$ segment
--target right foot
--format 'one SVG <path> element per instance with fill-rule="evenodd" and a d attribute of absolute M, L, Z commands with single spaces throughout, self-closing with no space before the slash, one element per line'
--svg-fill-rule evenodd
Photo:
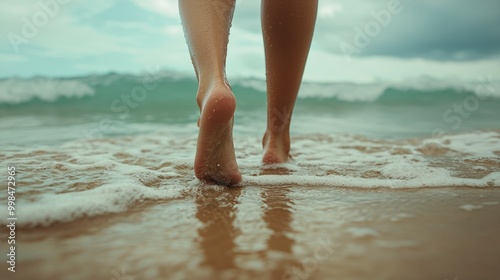
<path fill-rule="evenodd" d="M 263 137 L 262 142 L 264 152 L 262 160 L 263 164 L 273 164 L 284 163 L 288 161 L 291 157 L 289 153 L 290 151 L 290 143 L 289 136 L 285 134 L 280 136 L 274 136 L 270 134 L 267 130 Z"/>
<path fill-rule="evenodd" d="M 212 183 L 229 186 L 239 183 L 242 179 L 236 160 L 233 143 L 232 135 L 233 117 L 236 107 L 236 101 L 232 91 L 225 85 L 223 86 L 215 86 L 204 95 L 200 100 L 200 104 L 201 115 L 199 121 L 199 132 L 196 155 L 194 166 L 195 176 L 201 180 Z"/>

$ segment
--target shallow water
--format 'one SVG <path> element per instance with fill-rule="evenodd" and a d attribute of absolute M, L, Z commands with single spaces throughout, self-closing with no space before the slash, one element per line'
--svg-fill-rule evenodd
<path fill-rule="evenodd" d="M 239 81 L 234 87 L 238 100 L 234 132 L 236 157 L 244 179 L 236 189 L 201 184 L 193 175 L 198 113 L 191 92 L 197 87 L 193 79 L 159 77 L 159 86 L 127 113 L 111 104 L 141 84 L 141 77 L 111 74 L 67 79 L 0 79 L 0 159 L 3 171 L 8 166 L 16 166 L 17 254 L 17 273 L 0 270 L 1 279 L 132 279 L 211 279 L 498 279 L 500 275 L 497 264 L 500 257 L 498 216 L 500 205 L 500 116 L 498 95 L 478 95 L 474 85 L 416 87 L 412 85 L 349 85 L 310 84 L 303 87 L 292 123 L 292 161 L 282 165 L 262 167 L 261 137 L 265 126 L 265 99 L 261 81 Z M 480 104 L 458 123 L 457 114 L 442 116 L 456 104 L 464 104 L 474 99 Z M 0 192 L 0 205 L 7 205 L 7 192 Z M 0 210 L 0 219 L 6 221 L 9 212 Z M 1 231 L 0 238 L 6 240 L 8 232 Z M 2 241 L 1 251 L 7 251 Z"/>
<path fill-rule="evenodd" d="M 497 264 L 500 253 L 500 225 L 497 221 L 500 208 L 500 132 L 493 131 L 454 135 L 435 139 L 373 139 L 361 136 L 313 134 L 293 137 L 294 161 L 283 165 L 263 167 L 260 163 L 261 150 L 259 137 L 236 137 L 238 161 L 244 180 L 236 189 L 202 184 L 194 178 L 192 166 L 196 136 L 180 131 L 172 135 L 167 131 L 109 138 L 89 142 L 79 139 L 52 146 L 22 147 L 0 154 L 1 161 L 17 167 L 17 272 L 13 275 L 3 270 L 0 274 L 12 279 L 129 279 L 215 279 L 496 279 L 500 274 Z M 0 198 L 2 205 L 7 203 L 6 192 Z M 6 240 L 8 232 L 2 232 L 0 238 Z M 1 212 L 3 221 L 8 212 Z"/>
<path fill-rule="evenodd" d="M 16 167 L 20 195 L 16 200 L 23 211 L 19 212 L 20 224 L 28 226 L 49 225 L 55 222 L 75 220 L 84 217 L 123 212 L 138 202 L 178 198 L 186 189 L 202 188 L 193 174 L 193 161 L 196 142 L 196 135 L 170 134 L 168 130 L 150 134 L 109 138 L 90 142 L 83 140 L 70 141 L 61 145 L 30 148 L 20 148 L 0 154 L 2 162 Z M 292 153 L 294 159 L 291 163 L 263 168 L 260 161 L 262 151 L 259 137 L 235 137 L 237 159 L 244 179 L 240 186 L 280 186 L 285 185 L 334 188 L 343 187 L 371 189 L 378 188 L 475 187 L 500 187 L 500 132 L 491 131 L 447 136 L 437 139 L 383 140 L 356 136 L 306 135 L 294 137 Z M 0 200 L 6 204 L 8 193 L 0 193 Z M 8 213 L 2 212 L 0 216 L 5 219 Z"/>

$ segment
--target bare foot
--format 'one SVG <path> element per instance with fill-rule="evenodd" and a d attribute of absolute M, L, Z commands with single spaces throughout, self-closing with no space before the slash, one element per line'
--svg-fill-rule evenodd
<path fill-rule="evenodd" d="M 290 149 L 290 142 L 289 137 L 287 133 L 283 133 L 282 135 L 274 135 L 266 131 L 263 137 L 262 141 L 264 152 L 262 160 L 263 164 L 274 164 L 287 162 L 291 157 L 289 153 Z"/>
<path fill-rule="evenodd" d="M 200 103 L 201 113 L 199 121 L 199 132 L 194 169 L 196 177 L 204 181 L 229 186 L 239 183 L 242 179 L 236 160 L 234 149 L 232 136 L 233 118 L 236 106 L 236 100 L 231 90 L 226 86 L 215 86 L 209 92 L 205 94 Z"/>

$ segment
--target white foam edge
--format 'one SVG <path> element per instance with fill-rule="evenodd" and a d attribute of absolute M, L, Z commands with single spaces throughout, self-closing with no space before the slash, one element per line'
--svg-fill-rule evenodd
<path fill-rule="evenodd" d="M 240 186 L 251 186 L 249 185 L 266 186 L 293 185 L 306 186 L 352 187 L 353 188 L 389 188 L 393 189 L 410 188 L 435 187 L 500 187 L 500 172 L 495 172 L 479 179 L 451 177 L 452 176 L 428 178 L 424 173 L 419 177 L 407 180 L 401 179 L 389 179 L 361 178 L 347 177 L 338 175 L 320 176 L 296 175 L 271 175 L 249 176 L 244 176 Z"/>
<path fill-rule="evenodd" d="M 123 212 L 132 205 L 147 200 L 151 200 L 174 199 L 180 197 L 186 186 L 163 186 L 159 188 L 152 188 L 131 182 L 121 182 L 119 183 L 110 183 L 85 191 L 43 195 L 40 195 L 36 201 L 17 200 L 17 221 L 19 225 L 31 227 L 38 226 L 46 226 L 58 222 L 70 222 L 85 217 L 91 217 L 106 214 Z M 1 219 L 6 220 L 6 216 Z"/>

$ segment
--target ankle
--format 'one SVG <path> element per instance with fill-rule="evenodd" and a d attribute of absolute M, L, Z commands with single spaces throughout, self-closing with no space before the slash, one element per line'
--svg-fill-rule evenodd
<path fill-rule="evenodd" d="M 264 135 L 263 140 L 263 146 L 265 147 L 270 145 L 273 146 L 278 146 L 287 150 L 290 150 L 290 138 L 288 130 L 278 132 L 267 129 Z"/>
<path fill-rule="evenodd" d="M 285 128 L 280 130 L 267 128 L 266 133 L 265 131 L 265 136 L 267 139 L 278 140 L 289 140 L 290 138 L 289 133 L 289 129 Z"/>

